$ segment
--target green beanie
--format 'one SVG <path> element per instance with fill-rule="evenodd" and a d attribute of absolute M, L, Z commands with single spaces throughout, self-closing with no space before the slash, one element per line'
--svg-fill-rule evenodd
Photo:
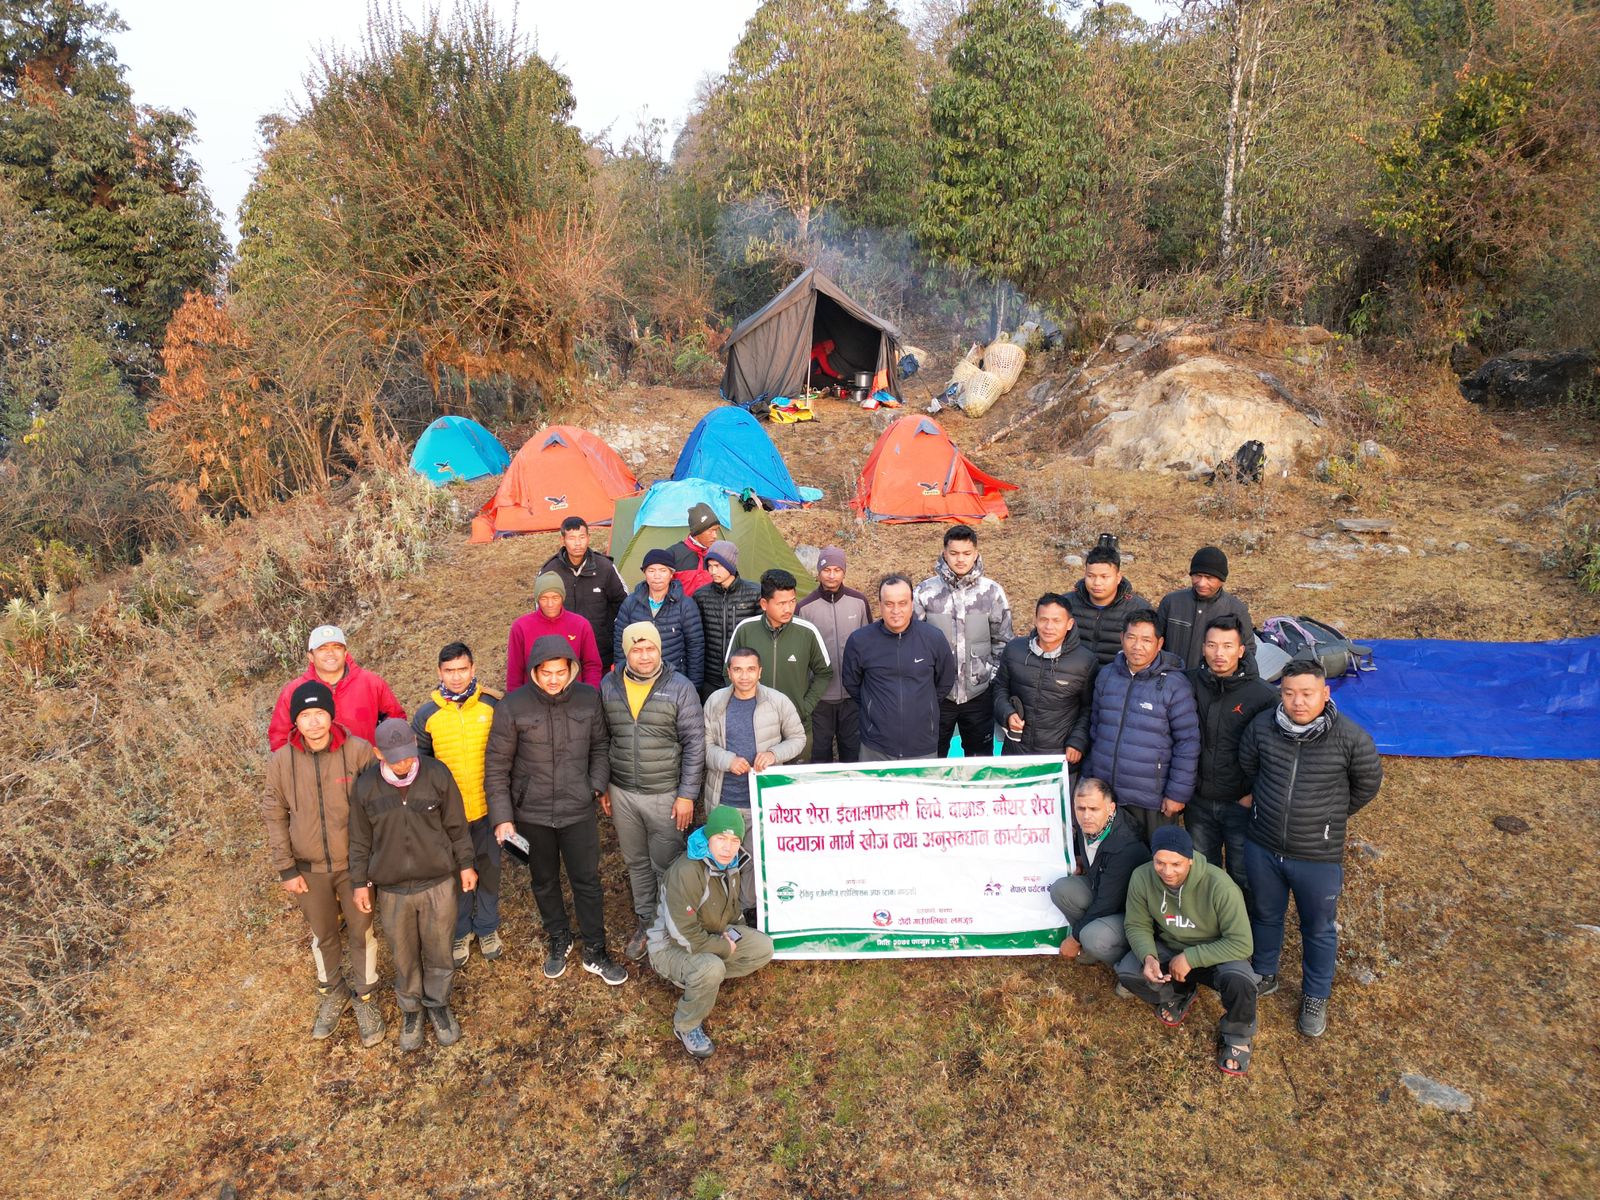
<path fill-rule="evenodd" d="M 547 592 L 554 592 L 560 594 L 564 601 L 566 592 L 564 583 L 561 576 L 553 570 L 539 575 L 536 580 L 534 592 L 535 601 Z"/>
<path fill-rule="evenodd" d="M 743 840 L 746 830 L 745 820 L 739 809 L 729 805 L 719 805 L 711 810 L 706 820 L 705 831 L 708 840 L 720 834 L 731 833 Z"/>

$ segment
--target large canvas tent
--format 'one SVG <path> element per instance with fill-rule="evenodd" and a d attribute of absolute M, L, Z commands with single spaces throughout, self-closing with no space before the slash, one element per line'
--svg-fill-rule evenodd
<path fill-rule="evenodd" d="M 865 518 L 886 523 L 937 521 L 975 521 L 991 515 L 1002 519 L 1009 514 L 1001 493 L 1018 487 L 983 472 L 962 454 L 938 423 L 925 416 L 906 415 L 891 423 L 876 443 L 859 478 L 852 507 Z"/>
<path fill-rule="evenodd" d="M 693 503 L 708 502 L 723 523 L 724 535 L 738 545 L 740 575 L 757 581 L 763 571 L 776 568 L 790 571 L 798 581 L 800 597 L 816 587 L 815 577 L 807 572 L 766 511 L 758 506 L 748 512 L 724 489 L 704 479 L 656 483 L 643 495 L 617 500 L 609 550 L 622 577 L 630 587 L 643 578 L 643 558 L 650 549 L 670 547 L 688 536 L 687 511 Z"/>
<path fill-rule="evenodd" d="M 410 461 L 410 468 L 436 484 L 443 485 L 457 480 L 468 481 L 498 474 L 508 468 L 510 456 L 498 439 L 480 423 L 462 416 L 445 415 L 432 422 L 419 438 Z"/>
<path fill-rule="evenodd" d="M 798 487 L 772 439 L 752 414 L 737 407 L 723 407 L 709 412 L 690 433 L 671 476 L 673 480 L 707 479 L 739 494 L 748 489 L 773 508 L 798 507 L 821 497 L 818 490 Z"/>
<path fill-rule="evenodd" d="M 557 425 L 541 431 L 524 444 L 512 460 L 497 491 L 473 520 L 471 541 L 484 542 L 510 534 L 558 530 L 564 518 L 577 514 L 593 525 L 609 523 L 616 500 L 638 493 L 641 486 L 617 453 L 599 437 L 575 426 Z"/>
<path fill-rule="evenodd" d="M 886 390 L 900 399 L 900 334 L 894 327 L 856 303 L 826 275 L 808 268 L 768 303 L 733 329 L 727 344 L 727 365 L 721 388 L 725 399 L 744 406 L 762 397 L 796 397 L 807 389 L 813 346 L 831 340 L 835 345 L 829 360 L 845 379 L 858 370 L 884 376 Z"/>

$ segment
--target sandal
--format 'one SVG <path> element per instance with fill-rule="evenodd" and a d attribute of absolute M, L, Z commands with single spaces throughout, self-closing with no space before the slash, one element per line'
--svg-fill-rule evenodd
<path fill-rule="evenodd" d="M 1219 1071 L 1229 1076 L 1243 1076 L 1248 1072 L 1252 1048 L 1250 1044 L 1235 1044 L 1225 1038 L 1219 1038 L 1216 1065 Z"/>
<path fill-rule="evenodd" d="M 1156 1014 L 1163 1025 L 1170 1027 L 1180 1026 L 1187 1017 L 1197 997 L 1198 988 L 1182 994 L 1170 1002 L 1157 1005 Z"/>

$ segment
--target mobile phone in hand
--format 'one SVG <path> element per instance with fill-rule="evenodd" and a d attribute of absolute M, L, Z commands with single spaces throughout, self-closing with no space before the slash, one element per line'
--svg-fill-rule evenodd
<path fill-rule="evenodd" d="M 526 864 L 530 861 L 531 853 L 530 845 L 525 837 L 515 831 L 507 836 L 502 844 L 511 853 L 513 857 Z"/>
<path fill-rule="evenodd" d="M 737 927 L 730 926 L 725 932 L 726 936 L 733 942 L 736 943 L 741 940 L 742 935 Z"/>

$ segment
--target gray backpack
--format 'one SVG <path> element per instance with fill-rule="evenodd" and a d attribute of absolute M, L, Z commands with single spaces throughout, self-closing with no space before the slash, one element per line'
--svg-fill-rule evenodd
<path fill-rule="evenodd" d="M 1278 679 L 1288 662 L 1294 659 L 1315 659 L 1321 661 L 1329 681 L 1375 669 L 1372 649 L 1354 642 L 1331 627 L 1308 617 L 1279 616 L 1268 619 L 1259 630 L 1259 646 L 1277 650 L 1264 656 L 1258 647 L 1257 667 L 1262 678 L 1270 682 Z"/>

